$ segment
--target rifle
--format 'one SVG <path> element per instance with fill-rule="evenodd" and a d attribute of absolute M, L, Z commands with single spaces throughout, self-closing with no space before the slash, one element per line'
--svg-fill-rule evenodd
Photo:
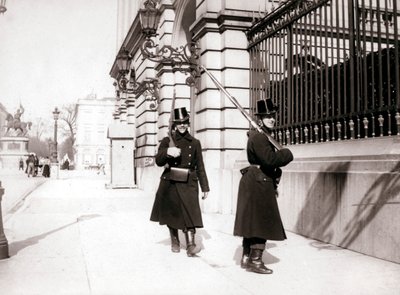
<path fill-rule="evenodd" d="M 174 138 L 173 123 L 173 118 L 175 106 L 176 92 L 175 87 L 173 91 L 173 96 L 171 106 L 171 110 L 170 114 L 168 136 L 170 140 L 169 145 L 169 147 L 174 147 L 176 146 Z"/>
<path fill-rule="evenodd" d="M 256 130 L 261 133 L 265 135 L 276 149 L 279 150 L 283 149 L 282 145 L 277 142 L 270 134 L 265 132 L 251 117 L 240 105 L 236 99 L 231 95 L 229 93 L 220 83 L 204 66 L 200 65 L 200 66 L 211 79 L 217 87 L 221 91 L 226 95 L 235 106 Z"/>

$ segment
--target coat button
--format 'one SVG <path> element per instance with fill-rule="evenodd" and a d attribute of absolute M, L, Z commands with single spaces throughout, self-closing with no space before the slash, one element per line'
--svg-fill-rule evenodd
<path fill-rule="evenodd" d="M 191 154 L 187 155 L 190 157 L 191 157 Z"/>

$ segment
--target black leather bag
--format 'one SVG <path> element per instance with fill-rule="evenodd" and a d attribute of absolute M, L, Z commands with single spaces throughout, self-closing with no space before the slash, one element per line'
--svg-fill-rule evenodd
<path fill-rule="evenodd" d="M 178 182 L 186 182 L 188 181 L 189 173 L 189 169 L 185 168 L 170 167 L 170 180 Z"/>

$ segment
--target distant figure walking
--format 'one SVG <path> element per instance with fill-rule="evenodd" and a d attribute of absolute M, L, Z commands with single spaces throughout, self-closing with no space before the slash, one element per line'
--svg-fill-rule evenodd
<path fill-rule="evenodd" d="M 43 170 L 42 175 L 47 178 L 50 177 L 50 162 L 49 157 L 46 157 L 43 162 Z"/>
<path fill-rule="evenodd" d="M 19 160 L 19 170 L 23 170 L 24 172 L 24 162 L 22 158 L 22 156 Z"/>
<path fill-rule="evenodd" d="M 62 167 L 63 170 L 69 170 L 69 163 L 68 159 L 66 159 L 63 164 Z"/>
<path fill-rule="evenodd" d="M 27 160 L 27 169 L 28 177 L 33 176 L 31 177 L 35 176 L 35 162 L 34 155 L 32 154 L 30 154 Z"/>
<path fill-rule="evenodd" d="M 36 154 L 33 156 L 34 162 L 34 176 L 37 176 L 39 172 L 39 159 Z"/>

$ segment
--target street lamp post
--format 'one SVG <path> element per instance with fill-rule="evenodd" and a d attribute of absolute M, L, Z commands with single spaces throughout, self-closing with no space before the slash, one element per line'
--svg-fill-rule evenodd
<path fill-rule="evenodd" d="M 60 112 L 56 106 L 53 112 L 54 124 L 54 137 L 53 148 L 51 156 L 51 171 L 50 176 L 58 179 L 59 175 L 59 165 L 58 160 L 57 141 L 57 120 L 58 122 Z"/>
<path fill-rule="evenodd" d="M 54 124 L 54 148 L 53 161 L 54 163 L 58 163 L 58 158 L 57 141 L 57 120 L 58 122 L 60 112 L 56 106 L 53 112 Z"/>

